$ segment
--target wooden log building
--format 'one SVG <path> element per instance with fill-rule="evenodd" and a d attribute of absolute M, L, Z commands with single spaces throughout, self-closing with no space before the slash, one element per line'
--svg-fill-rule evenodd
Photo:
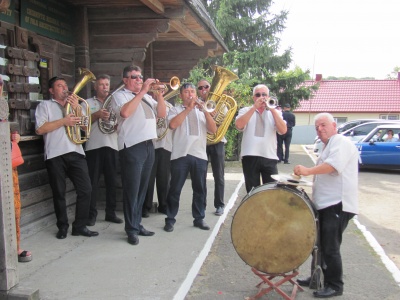
<path fill-rule="evenodd" d="M 55 223 L 55 218 L 51 191 L 44 162 L 42 137 L 36 135 L 34 115 L 37 104 L 41 101 L 49 99 L 48 80 L 54 76 L 61 76 L 67 79 L 70 90 L 79 78 L 78 67 L 88 68 L 96 75 L 106 73 L 112 77 L 111 88 L 117 87 L 121 80 L 121 74 L 124 67 L 133 63 L 142 67 L 144 76 L 158 79 L 163 82 L 168 82 L 172 76 L 187 78 L 190 70 L 196 65 L 199 59 L 222 54 L 228 50 L 200 0 L 45 0 L 0 0 L 0 73 L 4 81 L 3 101 L 8 101 L 10 127 L 12 131 L 18 130 L 22 137 L 20 146 L 25 162 L 22 166 L 18 167 L 22 202 L 21 224 L 22 234 L 27 236 Z M 73 220 L 75 193 L 72 183 L 68 181 L 67 195 L 68 209 Z M 79 95 L 84 98 L 92 97 L 91 85 L 87 84 Z M 123 208 L 120 202 L 117 207 Z"/>

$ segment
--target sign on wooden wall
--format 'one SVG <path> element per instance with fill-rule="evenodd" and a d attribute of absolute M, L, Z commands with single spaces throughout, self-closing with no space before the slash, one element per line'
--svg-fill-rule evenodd
<path fill-rule="evenodd" d="M 9 6 L 5 11 L 1 11 L 0 14 L 0 20 L 13 24 L 15 23 L 15 11 L 14 13 L 15 5 L 15 1 L 11 1 L 9 4 Z"/>
<path fill-rule="evenodd" d="M 73 8 L 61 1 L 51 0 L 26 0 L 21 2 L 21 27 L 25 28 L 32 31 L 45 36 L 62 42 L 68 44 L 72 44 L 73 40 L 73 32 L 72 28 L 73 20 Z"/>

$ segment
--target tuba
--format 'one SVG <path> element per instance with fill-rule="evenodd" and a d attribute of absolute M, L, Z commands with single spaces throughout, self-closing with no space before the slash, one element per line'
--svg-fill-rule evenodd
<path fill-rule="evenodd" d="M 237 110 L 237 104 L 235 100 L 230 96 L 223 94 L 223 92 L 227 85 L 232 82 L 238 79 L 238 76 L 229 70 L 219 66 L 215 66 L 214 70 L 215 74 L 212 81 L 209 94 L 208 94 L 206 103 L 209 102 L 211 103 L 215 101 L 216 105 L 213 117 L 215 121 L 218 128 L 216 133 L 214 134 L 207 133 L 207 145 L 211 145 L 219 143 L 222 139 L 226 133 L 233 118 Z"/>
<path fill-rule="evenodd" d="M 106 120 L 98 119 L 98 125 L 101 132 L 105 134 L 110 134 L 114 132 L 115 132 L 117 124 L 116 114 L 112 109 L 111 105 L 111 101 L 113 98 L 114 94 L 123 88 L 124 88 L 125 84 L 122 82 L 113 92 L 108 95 L 104 101 L 102 108 L 102 109 L 106 109 L 110 114 L 110 116 L 108 120 Z"/>
<path fill-rule="evenodd" d="M 73 126 L 66 126 L 67 135 L 71 141 L 75 144 L 82 144 L 88 140 L 90 136 L 91 122 L 90 108 L 86 100 L 78 96 L 78 100 L 85 103 L 86 109 L 86 115 L 82 115 L 82 112 L 75 111 L 68 102 L 65 109 L 65 115 L 73 114 L 77 117 L 81 117 L 81 122 Z M 71 93 L 76 95 L 88 82 L 96 80 L 96 78 L 92 72 L 88 69 L 84 68 L 78 68 L 79 74 L 83 75 L 79 81 L 74 87 Z M 81 131 L 81 127 L 86 127 L 86 131 L 82 130 Z"/>

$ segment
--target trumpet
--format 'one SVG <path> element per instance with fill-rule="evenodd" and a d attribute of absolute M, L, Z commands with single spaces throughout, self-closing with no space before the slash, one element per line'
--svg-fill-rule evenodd
<path fill-rule="evenodd" d="M 273 108 L 275 109 L 278 105 L 278 100 L 276 95 L 271 93 L 270 93 L 269 97 L 263 100 L 266 103 L 267 109 L 271 109 Z"/>
<path fill-rule="evenodd" d="M 162 90 L 166 91 L 164 92 L 168 91 L 168 86 L 166 85 L 169 85 L 172 90 L 178 90 L 178 89 L 180 85 L 180 79 L 176 76 L 172 76 L 169 82 L 170 83 L 162 82 L 156 82 L 152 83 L 149 92 L 158 92 Z"/>
<path fill-rule="evenodd" d="M 206 111 L 210 113 L 214 111 L 216 107 L 217 106 L 215 101 L 211 100 L 207 100 L 205 103 L 201 98 L 197 98 L 196 97 L 195 102 L 199 105 Z"/>

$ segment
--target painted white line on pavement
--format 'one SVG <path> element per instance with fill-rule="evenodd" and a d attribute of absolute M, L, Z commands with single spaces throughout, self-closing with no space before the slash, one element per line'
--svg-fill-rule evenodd
<path fill-rule="evenodd" d="M 366 228 L 366 226 L 362 225 L 358 220 L 356 215 L 353 219 L 353 221 L 358 228 L 363 234 L 367 241 L 374 250 L 377 253 L 388 270 L 392 275 L 398 285 L 400 286 L 400 271 L 395 264 L 386 254 L 384 250 L 372 234 Z"/>
<path fill-rule="evenodd" d="M 224 215 L 220 216 L 211 234 L 205 244 L 199 255 L 196 259 L 194 263 L 188 273 L 186 277 L 173 299 L 176 300 L 183 300 L 189 291 L 192 284 L 209 253 L 211 249 L 213 243 L 219 231 L 220 227 L 224 222 L 229 212 L 234 205 L 237 199 L 239 190 L 245 181 L 243 175 L 241 180 L 237 186 L 234 192 L 231 196 L 224 210 Z"/>
<path fill-rule="evenodd" d="M 400 271 L 398 267 L 396 265 L 386 254 L 384 250 L 372 234 L 372 233 L 367 230 L 366 226 L 362 225 L 358 220 L 357 216 L 353 217 L 353 221 L 357 227 L 362 233 L 369 244 L 379 256 L 381 260 L 385 266 L 392 275 L 398 285 L 400 286 Z M 303 150 L 307 153 L 314 163 L 316 162 L 314 156 L 310 154 L 306 147 L 303 144 Z"/>

